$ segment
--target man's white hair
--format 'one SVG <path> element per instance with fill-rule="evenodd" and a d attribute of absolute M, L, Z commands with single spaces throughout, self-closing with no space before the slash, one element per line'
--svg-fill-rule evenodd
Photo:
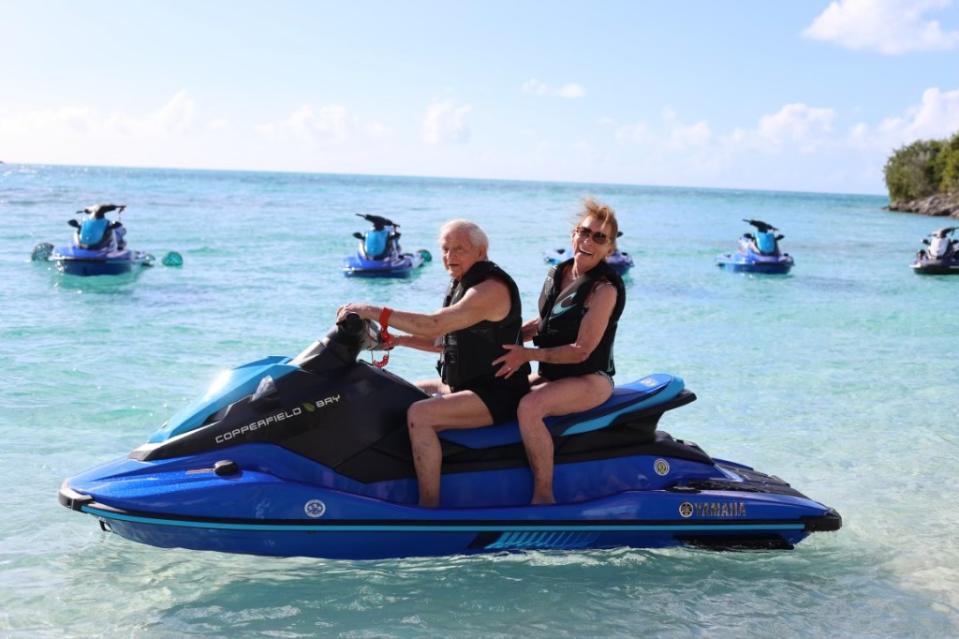
<path fill-rule="evenodd" d="M 489 242 L 487 235 L 478 225 L 470 221 L 463 219 L 457 219 L 446 222 L 441 228 L 439 235 L 440 239 L 452 233 L 460 231 L 467 233 L 471 245 L 480 249 L 484 252 L 488 250 Z"/>

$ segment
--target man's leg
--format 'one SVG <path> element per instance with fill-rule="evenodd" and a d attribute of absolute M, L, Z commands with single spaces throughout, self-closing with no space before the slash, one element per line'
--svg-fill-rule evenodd
<path fill-rule="evenodd" d="M 434 379 L 421 380 L 415 381 L 416 386 L 432 397 L 432 396 L 449 394 L 452 390 L 439 378 L 432 378 Z"/>
<path fill-rule="evenodd" d="M 461 391 L 414 402 L 408 409 L 408 426 L 415 469 L 417 474 L 419 490 L 419 502 L 421 506 L 434 507 L 439 505 L 440 481 L 442 458 L 442 451 L 437 432 L 445 429 L 474 428 L 492 424 L 492 417 L 487 407 L 473 391 Z"/>

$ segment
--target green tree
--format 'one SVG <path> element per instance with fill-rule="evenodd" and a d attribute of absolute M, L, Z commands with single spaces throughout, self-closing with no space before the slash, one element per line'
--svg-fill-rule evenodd
<path fill-rule="evenodd" d="M 894 201 L 907 201 L 929 196 L 939 192 L 940 177 L 938 173 L 938 157 L 945 143 L 939 140 L 918 140 L 908 145 L 897 149 L 887 161 L 883 170 L 890 199 Z"/>
<path fill-rule="evenodd" d="M 936 172 L 939 178 L 939 191 L 948 193 L 959 192 L 959 131 L 952 138 L 945 142 L 936 160 Z"/>

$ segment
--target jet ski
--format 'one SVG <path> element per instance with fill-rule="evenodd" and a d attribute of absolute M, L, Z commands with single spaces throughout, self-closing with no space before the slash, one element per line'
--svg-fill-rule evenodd
<path fill-rule="evenodd" d="M 776 233 L 779 229 L 760 220 L 748 219 L 742 220 L 757 229 L 756 234 L 748 233 L 743 234 L 739 240 L 738 252 L 722 254 L 716 258 L 716 266 L 729 271 L 768 274 L 787 274 L 795 263 L 793 257 L 780 251 L 779 242 L 785 236 Z"/>
<path fill-rule="evenodd" d="M 134 267 L 152 267 L 156 259 L 151 253 L 127 249 L 126 230 L 119 217 L 127 206 L 114 204 L 97 204 L 76 212 L 80 219 L 72 218 L 66 223 L 75 229 L 70 245 L 55 247 L 48 243 L 37 244 L 30 257 L 34 261 L 53 261 L 60 272 L 71 275 L 87 276 L 124 274 L 132 271 Z M 179 253 L 169 252 L 163 259 L 163 265 L 182 266 L 182 258 Z M 112 220 L 106 215 L 115 211 L 117 218 Z"/>
<path fill-rule="evenodd" d="M 623 277 L 634 265 L 633 259 L 628 253 L 617 250 L 606 258 L 607 264 L 612 267 L 615 272 Z M 570 255 L 565 248 L 558 248 L 552 251 L 548 251 L 544 252 L 544 261 L 551 265 L 555 265 L 569 259 Z"/>
<path fill-rule="evenodd" d="M 408 277 L 418 268 L 432 259 L 430 252 L 422 249 L 414 253 L 403 253 L 399 243 L 400 234 L 398 230 L 399 225 L 384 217 L 365 214 L 355 214 L 371 223 L 373 228 L 364 233 L 356 231 L 353 235 L 359 242 L 355 254 L 345 257 L 343 272 L 348 276 L 375 277 Z"/>
<path fill-rule="evenodd" d="M 813 532 L 839 530 L 842 520 L 835 510 L 808 498 L 784 481 L 742 464 L 711 457 L 697 445 L 656 430 L 661 416 L 696 399 L 679 377 L 656 373 L 616 388 L 610 399 L 593 410 L 546 420 L 556 442 L 555 505 L 529 505 L 533 484 L 516 422 L 482 428 L 442 432 L 443 472 L 440 508 L 420 508 L 406 422 L 407 408 L 426 396 L 420 389 L 386 370 L 357 359 L 358 352 L 376 342 L 377 327 L 349 313 L 334 329 L 295 357 L 268 357 L 223 373 L 203 396 L 179 412 L 130 454 L 65 480 L 58 491 L 60 504 L 95 518 L 104 530 L 147 545 L 261 555 L 367 559 L 529 550 L 692 545 L 710 548 L 790 548 Z"/>
<path fill-rule="evenodd" d="M 937 275 L 950 274 L 959 274 L 959 239 L 953 239 L 951 236 L 958 227 L 944 227 L 930 234 L 921 241 L 927 248 L 918 251 L 916 259 L 910 266 L 916 274 L 933 274 Z"/>

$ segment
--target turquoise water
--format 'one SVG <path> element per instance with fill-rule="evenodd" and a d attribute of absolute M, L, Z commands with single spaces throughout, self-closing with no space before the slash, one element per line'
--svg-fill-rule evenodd
<path fill-rule="evenodd" d="M 955 636 L 959 631 L 959 512 L 951 492 L 959 475 L 959 358 L 959 277 L 917 277 L 907 266 L 922 237 L 944 221 L 881 211 L 884 198 L 771 192 L 349 176 L 16 166 L 0 165 L 0 399 L 0 484 L 5 508 L 0 523 L 0 636 L 383 636 L 908 637 Z M 621 382 L 659 370 L 681 375 L 700 400 L 663 417 L 662 429 L 700 443 L 709 453 L 779 475 L 810 496 L 840 510 L 845 522 L 840 533 L 814 535 L 792 552 L 716 553 L 694 550 L 624 550 L 365 562 L 257 558 L 150 548 L 99 532 L 94 519 L 59 507 L 55 495 L 61 479 L 135 448 L 174 411 L 203 391 L 219 370 L 269 354 L 293 354 L 329 328 L 337 306 L 356 299 L 420 311 L 439 307 L 447 279 L 436 261 L 410 282 L 346 280 L 337 269 L 363 224 L 353 213 L 371 211 L 401 222 L 405 249 L 435 248 L 435 231 L 449 217 L 468 217 L 481 223 L 491 236 L 491 256 L 516 277 L 529 317 L 545 273 L 540 251 L 563 245 L 579 198 L 588 193 L 615 205 L 626 233 L 620 244 L 637 259 L 615 352 Z M 65 243 L 73 210 L 102 200 L 126 203 L 129 246 L 158 255 L 175 249 L 185 256 L 183 269 L 157 267 L 127 278 L 65 278 L 28 258 L 36 242 Z M 758 217 L 781 227 L 797 264 L 791 276 L 762 278 L 724 273 L 713 267 L 714 255 L 734 248 L 744 217 Z M 433 359 L 427 354 L 398 350 L 389 368 L 412 379 L 431 375 Z"/>

